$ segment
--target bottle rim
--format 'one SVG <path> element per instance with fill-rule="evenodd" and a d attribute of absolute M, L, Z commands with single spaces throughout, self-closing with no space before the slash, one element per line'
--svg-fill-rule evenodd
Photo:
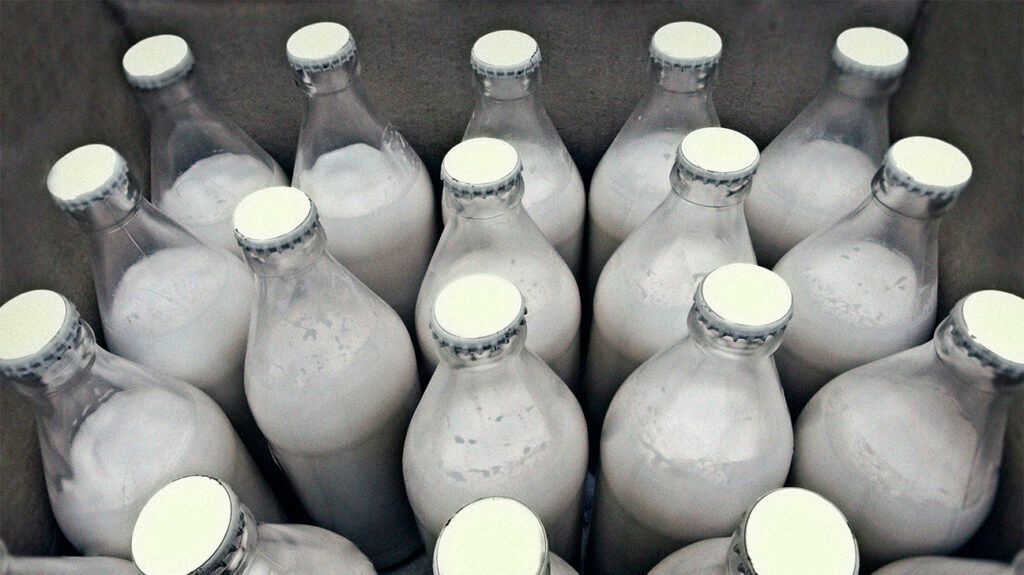
<path fill-rule="evenodd" d="M 501 193 L 516 185 L 522 173 L 522 165 L 520 157 L 514 146 L 503 140 L 485 137 L 464 140 L 449 150 L 442 161 L 440 177 L 450 192 L 457 196 L 486 196 Z"/>
<path fill-rule="evenodd" d="M 19 380 L 39 378 L 44 370 L 62 357 L 76 343 L 80 330 L 80 315 L 75 305 L 61 294 L 48 290 L 32 290 L 21 294 L 9 300 L 0 307 L 0 375 Z"/>
<path fill-rule="evenodd" d="M 255 191 L 243 197 L 235 207 L 232 220 L 234 233 L 237 242 L 242 249 L 251 253 L 270 253 L 284 251 L 293 247 L 310 237 L 319 226 L 317 211 L 314 204 L 306 194 L 297 188 L 286 186 L 273 186 Z"/>
<path fill-rule="evenodd" d="M 686 21 L 667 23 L 653 34 L 649 48 L 650 58 L 660 65 L 677 68 L 703 68 L 717 65 L 722 53 L 722 38 L 713 28 L 697 22 Z"/>
<path fill-rule="evenodd" d="M 123 156 L 112 147 L 102 144 L 88 144 L 74 149 L 63 156 L 51 167 L 47 177 L 47 189 L 59 207 L 67 211 L 79 211 L 117 191 L 127 195 L 129 191 L 129 169 Z"/>
<path fill-rule="evenodd" d="M 179 80 L 187 75 L 194 66 L 194 58 L 188 43 L 181 37 L 169 34 L 149 37 L 136 43 L 122 57 L 122 67 L 128 82 L 134 87 L 145 90 L 162 88 Z"/>
<path fill-rule="evenodd" d="M 286 52 L 289 63 L 295 70 L 313 72 L 324 71 L 341 66 L 354 58 L 356 53 L 355 39 L 347 27 L 336 22 L 324 21 L 307 25 L 294 32 L 286 42 Z"/>
<path fill-rule="evenodd" d="M 525 298 L 514 283 L 496 274 L 478 273 L 460 277 L 446 284 L 438 293 L 432 305 L 429 326 L 433 337 L 441 348 L 450 348 L 457 353 L 471 353 L 485 351 L 505 344 L 523 328 L 527 311 Z"/>
<path fill-rule="evenodd" d="M 731 184 L 751 179 L 759 166 L 760 156 L 756 144 L 745 135 L 737 131 L 721 127 L 704 127 L 690 132 L 683 137 L 677 149 L 676 160 L 677 166 L 681 168 L 694 179 L 713 184 Z"/>
<path fill-rule="evenodd" d="M 467 575 L 500 568 L 505 572 L 526 575 L 539 575 L 548 561 L 548 541 L 543 524 L 533 511 L 520 501 L 506 497 L 484 497 L 464 506 L 449 519 L 439 533 L 433 556 L 433 570 L 435 575 Z M 472 558 L 465 564 L 458 562 L 469 553 Z"/>
<path fill-rule="evenodd" d="M 542 60 L 539 45 L 534 38 L 527 34 L 516 30 L 499 30 L 488 33 L 476 40 L 471 50 L 470 64 L 474 71 L 483 76 L 499 78 L 504 77 L 511 78 L 527 75 L 538 68 Z"/>
<path fill-rule="evenodd" d="M 905 71 L 909 56 L 909 48 L 903 39 L 889 31 L 874 27 L 858 27 L 845 30 L 837 38 L 832 51 L 832 59 L 841 69 L 872 78 L 885 79 L 898 77 Z"/>
<path fill-rule="evenodd" d="M 886 153 L 883 163 L 883 173 L 891 181 L 897 182 L 912 192 L 931 197 L 947 199 L 958 197 L 970 181 L 973 173 L 973 166 L 965 154 L 956 147 L 942 140 L 924 136 L 912 136 L 900 140 L 893 144 Z"/>
<path fill-rule="evenodd" d="M 966 351 L 969 356 L 995 371 L 997 375 L 1012 383 L 1024 383 L 1024 298 L 999 290 L 982 290 L 967 295 L 956 304 L 950 314 L 954 342 Z"/>
<path fill-rule="evenodd" d="M 764 341 L 771 337 L 781 334 L 792 317 L 793 299 L 791 290 L 783 278 L 770 270 L 750 263 L 732 263 L 715 269 L 703 277 L 695 291 L 693 308 L 702 324 L 717 333 L 735 340 Z"/>

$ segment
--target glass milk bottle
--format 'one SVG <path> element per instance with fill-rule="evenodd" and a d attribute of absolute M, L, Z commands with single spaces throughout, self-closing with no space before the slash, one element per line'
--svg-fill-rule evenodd
<path fill-rule="evenodd" d="M 756 501 L 744 514 L 733 536 L 705 540 L 680 549 L 657 564 L 648 575 L 858 575 L 859 561 L 857 543 L 844 516 L 833 504 L 814 492 L 797 488 L 783 488 L 769 492 Z"/>
<path fill-rule="evenodd" d="M 601 435 L 600 459 L 587 573 L 610 575 L 645 572 L 679 546 L 709 538 L 726 536 L 735 528 L 744 510 L 762 494 L 785 483 L 792 455 L 792 427 L 772 358 L 791 314 L 791 293 L 783 280 L 768 270 L 751 264 L 733 263 L 709 272 L 698 287 L 688 317 L 688 336 L 645 362 L 621 387 L 610 406 Z"/>
<path fill-rule="evenodd" d="M 166 482 L 187 473 L 204 473 L 233 482 L 241 495 L 260 517 L 275 521 L 282 516 L 274 499 L 221 409 L 207 396 L 194 387 L 107 352 L 96 344 L 92 329 L 81 320 L 75 306 L 60 295 L 43 289 L 20 294 L 0 307 L 0 375 L 8 379 L 34 406 L 45 479 L 55 518 L 68 540 L 84 554 L 129 558 L 131 528 L 146 499 Z"/>
<path fill-rule="evenodd" d="M 622 242 L 661 204 L 672 190 L 665 175 L 671 172 L 677 149 L 683 136 L 694 129 L 720 125 L 711 96 L 711 83 L 715 76 L 723 41 L 713 29 L 695 22 L 674 22 L 661 27 L 652 38 L 650 46 L 650 79 L 646 93 L 598 164 L 590 184 L 589 205 L 589 228 L 588 285 L 593 289 L 606 262 Z"/>
<path fill-rule="evenodd" d="M 638 367 L 656 353 L 678 341 L 687 334 L 687 316 L 697 284 L 705 273 L 726 264 L 736 262 L 755 263 L 754 255 L 744 219 L 743 203 L 749 192 L 750 179 L 758 164 L 758 152 L 755 144 L 744 135 L 726 128 L 710 127 L 692 131 L 682 140 L 670 176 L 673 190 L 653 214 L 618 249 L 603 270 L 596 290 L 583 397 L 592 439 L 596 446 L 605 412 L 619 386 Z"/>
<path fill-rule="evenodd" d="M 132 557 L 142 575 L 281 575 L 331 573 L 350 575 L 376 575 L 372 564 L 353 543 L 335 533 L 313 526 L 258 522 L 248 505 L 238 497 L 228 483 L 208 476 L 191 475 L 169 482 L 150 498 L 141 512 L 132 532 Z"/>
<path fill-rule="evenodd" d="M 531 328 L 526 347 L 547 363 L 574 392 L 578 385 L 580 312 L 581 306 L 578 288 L 571 272 L 521 205 L 524 189 L 521 163 L 514 147 L 500 140 L 488 138 L 474 138 L 458 144 L 447 153 L 441 166 L 441 177 L 444 182 L 444 200 L 452 210 L 453 216 L 446 225 L 420 289 L 417 305 L 416 329 L 424 362 L 423 368 L 428 378 L 440 361 L 430 328 L 432 307 L 439 291 L 451 281 L 464 275 L 483 272 L 497 274 L 513 282 L 531 304 Z"/>
<path fill-rule="evenodd" d="M 484 35 L 475 42 L 471 54 L 471 65 L 475 73 L 476 101 L 464 138 L 491 137 L 503 140 L 514 146 L 522 161 L 525 190 L 522 203 L 527 212 L 574 273 L 578 275 L 581 268 L 583 229 L 585 214 L 585 192 L 581 176 L 539 98 L 541 52 L 536 41 L 526 33 L 510 30 L 500 30 Z M 445 220 L 450 217 L 450 206 L 444 206 Z"/>
<path fill-rule="evenodd" d="M 275 161 L 234 123 L 214 108 L 197 88 L 193 72 L 194 58 L 188 45 L 182 38 L 172 35 L 158 35 L 138 42 L 124 54 L 122 64 L 127 81 L 134 89 L 149 122 L 151 163 L 151 199 L 156 206 L 208 244 L 238 253 L 231 229 L 231 216 L 236 202 L 249 192 L 269 186 L 286 184 L 286 176 Z"/>
<path fill-rule="evenodd" d="M 549 551 L 547 537 L 540 519 L 524 504 L 506 497 L 488 497 L 473 502 L 460 509 L 445 525 L 439 534 L 433 557 L 433 574 L 438 575 L 479 575 L 484 573 L 498 575 L 577 575 L 576 571 L 557 555 Z"/>
<path fill-rule="evenodd" d="M 936 312 L 938 232 L 940 218 L 953 204 L 971 177 L 971 163 L 957 148 L 933 138 L 913 137 L 900 140 L 890 149 L 871 186 L 871 193 L 854 212 L 799 244 L 778 263 L 774 270 L 785 279 L 794 292 L 794 314 L 786 340 L 775 357 L 790 407 L 796 414 L 821 386 L 843 372 L 926 341 L 934 326 Z"/>
<path fill-rule="evenodd" d="M 587 465 L 587 430 L 582 411 L 570 390 L 544 362 L 523 346 L 527 336 L 525 313 L 528 302 L 514 284 L 494 274 L 473 274 L 450 281 L 436 297 L 430 320 L 435 349 L 443 360 L 431 380 L 414 415 L 405 443 L 403 465 L 407 490 L 429 554 L 442 527 L 457 510 L 481 497 L 502 496 L 513 498 L 528 506 L 542 520 L 553 552 L 573 562 L 580 528 L 580 506 Z"/>
<path fill-rule="evenodd" d="M 316 203 L 328 240 L 327 251 L 397 311 L 411 329 L 417 293 L 437 238 L 433 188 L 428 173 L 416 153 L 398 131 L 371 108 L 359 80 L 360 69 L 354 40 L 348 29 L 334 22 L 321 22 L 298 29 L 287 41 L 287 55 L 297 84 L 305 95 L 306 108 L 299 136 L 292 185 L 303 190 Z"/>
<path fill-rule="evenodd" d="M 137 575 L 138 572 L 130 561 L 120 559 L 101 557 L 43 557 L 11 556 L 2 542 L 0 542 L 0 575 Z"/>
<path fill-rule="evenodd" d="M 992 290 L 972 293 L 960 301 L 938 327 L 932 341 L 847 372 L 830 382 L 816 394 L 797 420 L 793 483 L 821 492 L 843 510 L 858 536 L 866 564 L 874 565 L 916 555 L 945 554 L 958 549 L 974 534 L 991 509 L 999 474 L 1008 407 L 1014 395 L 1024 387 L 1024 298 Z"/>
<path fill-rule="evenodd" d="M 406 558 L 421 545 L 404 489 L 400 463 L 405 433 L 419 397 L 415 357 L 409 335 L 396 313 L 326 251 L 327 240 L 310 199 L 296 188 L 274 187 L 255 192 L 240 201 L 234 216 L 235 232 L 246 261 L 256 274 L 258 296 L 253 311 L 245 373 L 247 398 L 261 430 L 315 523 L 353 540 L 381 568 Z"/>
<path fill-rule="evenodd" d="M 1012 565 L 1006 564 L 995 561 L 935 556 L 919 557 L 901 560 L 891 564 L 875 572 L 874 575 L 1021 575 L 1024 571 L 1024 552 L 1020 552 Z"/>
<path fill-rule="evenodd" d="M 246 438 L 255 428 L 243 394 L 243 369 L 251 303 L 254 298 L 253 278 L 242 262 L 224 251 L 204 244 L 144 199 L 131 177 L 123 156 L 108 146 L 97 144 L 80 147 L 62 157 L 51 169 L 46 185 L 59 208 L 85 232 L 89 246 L 96 292 L 107 346 L 116 354 L 195 385 L 214 399 Z"/>
<path fill-rule="evenodd" d="M 763 152 L 761 168 L 754 179 L 752 198 L 745 204 L 748 222 L 760 264 L 773 267 L 785 253 L 813 233 L 828 226 L 857 208 L 889 144 L 889 98 L 897 89 L 908 58 L 907 44 L 895 34 L 875 28 L 851 28 L 839 35 L 833 48 L 829 76 L 823 89 Z"/>

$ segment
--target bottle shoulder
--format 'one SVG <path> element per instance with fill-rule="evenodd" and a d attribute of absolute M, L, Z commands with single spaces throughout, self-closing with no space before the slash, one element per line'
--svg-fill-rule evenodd
<path fill-rule="evenodd" d="M 321 528 L 305 525 L 263 524 L 258 526 L 259 536 L 255 562 L 247 573 L 254 575 L 285 575 L 293 573 L 315 573 L 321 571 L 326 564 L 344 573 L 354 575 L 375 575 L 376 572 L 368 558 L 350 541 L 338 535 Z"/>
<path fill-rule="evenodd" d="M 994 561 L 945 557 L 916 557 L 898 561 L 890 564 L 876 571 L 874 575 L 918 575 L 922 574 L 933 575 L 1012 575 L 1012 566 Z"/>
<path fill-rule="evenodd" d="M 729 575 L 727 561 L 731 540 L 728 536 L 701 541 L 684 547 L 673 553 L 660 562 L 648 575 Z"/>

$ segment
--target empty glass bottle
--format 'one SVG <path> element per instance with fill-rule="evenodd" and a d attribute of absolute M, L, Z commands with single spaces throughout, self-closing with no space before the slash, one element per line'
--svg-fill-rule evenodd
<path fill-rule="evenodd" d="M 20 294 L 0 307 L 0 375 L 11 380 L 17 390 L 28 397 L 34 407 L 46 485 L 55 518 L 68 540 L 85 554 L 128 558 L 132 525 L 148 497 L 168 481 L 187 473 L 205 473 L 234 482 L 243 498 L 261 518 L 276 520 L 282 516 L 275 500 L 222 411 L 211 399 L 196 388 L 100 349 L 89 326 L 82 321 L 74 305 L 59 294 L 41 289 Z M 235 260 L 224 252 L 223 258 Z"/>
<path fill-rule="evenodd" d="M 508 496 L 528 506 L 542 520 L 553 552 L 573 562 L 580 528 L 580 506 L 587 465 L 587 432 L 582 410 L 569 389 L 547 365 L 523 346 L 526 339 L 526 301 L 516 286 L 504 278 L 489 274 L 472 274 L 452 280 L 436 297 L 430 320 L 435 350 L 443 358 L 416 409 L 405 443 L 403 463 L 406 488 L 430 555 L 441 529 L 453 514 L 464 506 L 483 497 Z"/>
<path fill-rule="evenodd" d="M 860 541 L 864 563 L 873 566 L 911 556 L 949 553 L 963 545 L 982 523 L 991 508 L 999 474 L 1008 409 L 1013 393 L 1024 389 L 1024 298 L 993 290 L 972 293 L 960 301 L 938 327 L 932 341 L 852 370 L 833 380 L 816 394 L 797 421 L 793 483 L 823 493 L 845 513 Z"/>
<path fill-rule="evenodd" d="M 894 144 L 871 184 L 871 192 L 859 208 L 831 226 L 812 235 L 787 254 L 774 269 L 793 289 L 795 308 L 786 339 L 775 358 L 791 410 L 796 414 L 823 384 L 845 371 L 924 342 L 934 327 L 936 309 L 938 232 L 940 218 L 953 204 L 971 176 L 971 163 L 957 148 L 933 138 L 909 137 Z"/>
<path fill-rule="evenodd" d="M 137 575 L 138 572 L 130 561 L 120 559 L 101 557 L 45 557 L 11 556 L 2 541 L 0 543 L 0 575 Z"/>
<path fill-rule="evenodd" d="M 901 560 L 891 564 L 875 572 L 874 575 L 1021 575 L 1024 571 L 1024 552 L 1020 552 L 1012 565 L 995 561 L 937 556 L 919 557 Z"/>
<path fill-rule="evenodd" d="M 228 483 L 208 476 L 190 475 L 166 484 L 150 498 L 140 513 L 132 534 L 132 557 L 142 575 L 281 575 L 331 573 L 350 575 L 376 575 L 373 566 L 354 544 L 339 535 L 318 527 L 258 522 L 248 506 L 240 500 Z"/>
<path fill-rule="evenodd" d="M 88 240 L 96 292 L 107 346 L 118 355 L 186 381 L 203 390 L 216 401 L 247 440 L 256 430 L 243 393 L 243 369 L 250 309 L 254 296 L 253 277 L 241 261 L 220 249 L 204 244 L 143 198 L 122 156 L 107 145 L 93 144 L 74 149 L 59 160 L 50 171 L 47 184 L 54 202 L 85 232 Z"/>
<path fill-rule="evenodd" d="M 791 423 L 772 359 L 791 314 L 791 293 L 783 280 L 770 271 L 751 264 L 733 262 L 707 274 L 696 290 L 688 317 L 688 336 L 648 360 L 626 380 L 610 405 L 601 435 L 600 458 L 587 572 L 602 575 L 646 572 L 669 553 L 687 543 L 728 535 L 738 523 L 744 510 L 768 490 L 783 486 L 789 469 L 793 443 Z"/>
<path fill-rule="evenodd" d="M 581 268 L 583 229 L 585 214 L 585 190 L 580 174 L 539 98 L 541 52 L 536 41 L 526 33 L 510 30 L 500 30 L 485 35 L 477 40 L 471 51 L 471 65 L 475 73 L 476 103 L 463 138 L 491 137 L 503 140 L 514 146 L 522 161 L 525 190 L 522 203 L 527 212 L 574 273 L 578 274 Z M 443 206 L 446 222 L 450 215 L 450 206 Z"/>
<path fill-rule="evenodd" d="M 754 180 L 751 200 L 746 203 L 746 214 L 759 262 L 768 267 L 774 266 L 784 254 L 813 233 L 828 226 L 857 208 L 889 145 L 889 98 L 898 88 L 908 57 L 907 44 L 897 36 L 880 28 L 850 28 L 838 36 L 832 54 L 829 76 L 823 89 L 763 152 L 761 168 Z"/>
<path fill-rule="evenodd" d="M 650 46 L 650 80 L 647 92 L 600 161 L 591 180 L 589 197 L 588 286 L 593 289 L 606 262 L 621 243 L 661 204 L 671 191 L 666 174 L 671 172 L 676 151 L 684 134 L 697 128 L 720 125 L 711 96 L 711 89 L 722 47 L 721 37 L 712 29 L 696 22 L 674 22 L 661 27 L 652 38 Z"/>
<path fill-rule="evenodd" d="M 515 149 L 505 141 L 489 138 L 473 138 L 458 144 L 446 154 L 441 169 L 445 199 L 453 213 L 442 235 L 421 286 L 417 303 L 416 329 L 424 362 L 425 377 L 429 377 L 439 362 L 430 328 L 431 310 L 438 293 L 448 283 L 461 276 L 483 272 L 497 274 L 513 282 L 531 304 L 531 329 L 526 347 L 545 361 L 574 392 L 578 385 L 580 313 L 581 306 L 578 288 L 571 272 L 521 205 L 524 189 L 521 164 Z"/>
<path fill-rule="evenodd" d="M 648 575 L 769 575 L 782 574 L 857 575 L 859 571 L 857 542 L 841 512 L 831 503 L 816 493 L 798 488 L 781 488 L 765 494 L 746 511 L 733 536 L 705 540 L 680 549 L 657 564 Z"/>
<path fill-rule="evenodd" d="M 723 128 L 709 127 L 690 132 L 682 141 L 670 177 L 673 191 L 646 221 L 619 248 L 605 266 L 596 290 L 583 397 L 594 448 L 599 437 L 605 412 L 618 388 L 633 371 L 657 352 L 680 340 L 687 332 L 687 314 L 692 305 L 697 282 L 709 271 L 731 262 L 756 262 L 744 218 L 743 203 L 749 192 L 750 179 L 758 165 L 758 152 L 755 144 L 740 133 Z"/>
<path fill-rule="evenodd" d="M 303 190 L 316 203 L 328 240 L 327 251 L 398 312 L 411 330 L 418 289 L 438 236 L 433 189 L 428 173 L 415 151 L 395 128 L 372 109 L 359 82 L 360 69 L 354 39 L 346 27 L 332 22 L 321 22 L 298 29 L 287 41 L 287 54 L 297 84 L 305 95 L 306 106 L 299 137 L 292 185 Z"/>
<path fill-rule="evenodd" d="M 542 523 L 530 509 L 516 500 L 503 497 L 488 497 L 473 502 L 460 509 L 445 525 L 439 535 L 433 558 L 434 574 L 439 575 L 478 575 L 484 573 L 495 575 L 577 575 L 576 571 L 556 554 L 549 552 L 547 537 Z"/>
<path fill-rule="evenodd" d="M 409 557 L 421 544 L 405 493 L 401 469 L 402 448 L 408 424 L 420 396 L 414 352 L 409 335 L 396 313 L 325 251 L 327 241 L 310 198 L 295 188 L 275 187 L 255 192 L 240 201 L 234 215 L 236 237 L 256 278 L 258 296 L 253 310 L 245 373 L 246 395 L 257 422 L 315 523 L 353 540 L 381 568 Z"/>
<path fill-rule="evenodd" d="M 172 35 L 159 35 L 140 41 L 125 53 L 122 64 L 128 83 L 132 85 L 149 122 L 151 163 L 151 199 L 156 206 L 208 244 L 238 253 L 231 226 L 231 216 L 236 202 L 250 192 L 269 186 L 286 184 L 286 175 L 275 161 L 234 123 L 214 108 L 198 90 L 193 73 L 194 59 L 188 44 L 182 38 Z"/>

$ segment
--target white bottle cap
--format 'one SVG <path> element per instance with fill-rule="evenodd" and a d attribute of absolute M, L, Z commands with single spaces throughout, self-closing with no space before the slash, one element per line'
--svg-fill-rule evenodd
<path fill-rule="evenodd" d="M 904 185 L 911 191 L 921 193 L 928 196 L 946 197 L 959 195 L 971 179 L 972 167 L 970 160 L 956 147 L 941 140 L 929 137 L 916 136 L 901 139 L 890 147 L 883 162 L 887 175 Z"/>
<path fill-rule="evenodd" d="M 522 172 L 522 165 L 518 154 L 513 146 L 505 141 L 493 138 L 482 137 L 465 140 L 453 147 L 444 157 L 441 168 L 441 178 L 453 194 L 463 196 L 482 196 L 500 193 L 516 183 Z"/>
<path fill-rule="evenodd" d="M 494 77 L 514 77 L 524 75 L 536 69 L 541 61 L 541 54 L 538 43 L 530 36 L 522 32 L 511 30 L 501 30 L 486 34 L 475 42 L 471 51 L 471 65 L 474 70 L 482 75 Z"/>
<path fill-rule="evenodd" d="M 843 69 L 867 76 L 881 78 L 893 78 L 902 74 L 906 67 L 909 53 L 908 45 L 898 36 L 888 31 L 872 27 L 859 27 L 845 30 L 838 36 L 832 53 L 834 62 Z"/>
<path fill-rule="evenodd" d="M 733 263 L 717 268 L 706 275 L 698 286 L 694 298 L 694 306 L 701 322 L 713 329 L 736 339 L 764 340 L 782 332 L 792 316 L 792 294 L 785 280 L 770 270 L 749 263 Z"/>
<path fill-rule="evenodd" d="M 1014 382 L 1024 382 L 1024 298 L 999 290 L 985 290 L 972 293 L 963 298 L 952 314 L 955 327 L 954 335 L 960 344 L 967 347 L 970 356 L 993 368 L 1002 376 Z"/>
<path fill-rule="evenodd" d="M 441 347 L 450 347 L 457 352 L 471 352 L 484 351 L 506 342 L 525 325 L 526 303 L 519 289 L 510 281 L 500 276 L 491 274 L 474 274 L 461 277 L 447 284 L 438 294 L 433 305 L 430 323 L 431 331 Z"/>
<path fill-rule="evenodd" d="M 212 573 L 236 544 L 244 521 L 237 498 L 225 485 L 216 479 L 204 476 L 187 476 L 169 483 L 154 494 L 145 505 L 137 518 L 132 535 L 132 558 L 143 575 L 186 575 Z"/>
<path fill-rule="evenodd" d="M 356 52 L 356 45 L 353 36 L 345 26 L 332 22 L 319 22 L 302 27 L 290 36 L 286 45 L 287 56 L 290 63 L 295 69 L 315 72 L 329 69 L 339 66 L 352 59 Z"/>
<path fill-rule="evenodd" d="M 434 575 L 539 575 L 547 564 L 548 544 L 543 525 L 531 510 L 517 500 L 501 497 L 493 497 L 478 500 L 462 508 L 448 522 L 439 534 L 434 554 Z"/>
<path fill-rule="evenodd" d="M 37 379 L 46 368 L 61 357 L 75 342 L 80 330 L 79 315 L 74 305 L 60 294 L 47 290 L 35 290 L 20 294 L 0 306 L 0 375 L 14 379 Z"/>
<path fill-rule="evenodd" d="M 142 89 L 157 89 L 177 81 L 187 75 L 193 68 L 194 58 L 186 41 L 179 36 L 171 35 L 158 35 L 143 40 L 137 43 L 126 52 L 121 62 L 127 79 L 132 86 Z"/>
<path fill-rule="evenodd" d="M 718 127 L 706 127 L 689 132 L 682 140 L 677 151 L 677 163 L 696 179 L 714 184 L 731 183 L 750 178 L 755 173 L 759 163 L 759 154 L 756 144 L 746 136 L 734 130 Z"/>
<path fill-rule="evenodd" d="M 695 68 L 716 65 L 720 58 L 722 49 L 722 39 L 714 29 L 700 23 L 684 21 L 667 24 L 658 29 L 653 36 L 650 45 L 650 55 L 653 60 L 665 66 L 685 68 Z"/>
<path fill-rule="evenodd" d="M 77 148 L 66 154 L 53 165 L 47 177 L 47 186 L 51 195 L 62 208 L 70 210 L 80 209 L 92 202 L 103 198 L 115 191 L 125 191 L 128 186 L 128 169 L 126 161 L 117 151 L 108 146 L 100 144 L 91 144 Z"/>
<path fill-rule="evenodd" d="M 276 186 L 262 189 L 249 194 L 239 201 L 234 212 L 233 223 L 236 240 L 243 249 L 255 252 L 269 252 L 283 250 L 308 237 L 316 229 L 318 222 L 315 206 L 306 194 L 296 188 L 284 186 Z"/>
<path fill-rule="evenodd" d="M 739 549 L 740 561 L 752 575 L 787 575 L 795 573 L 813 573 L 817 575 L 855 575 L 859 569 L 859 554 L 856 540 L 843 514 L 830 502 L 814 492 L 799 488 L 783 488 L 767 493 L 748 510 L 733 545 Z"/>

